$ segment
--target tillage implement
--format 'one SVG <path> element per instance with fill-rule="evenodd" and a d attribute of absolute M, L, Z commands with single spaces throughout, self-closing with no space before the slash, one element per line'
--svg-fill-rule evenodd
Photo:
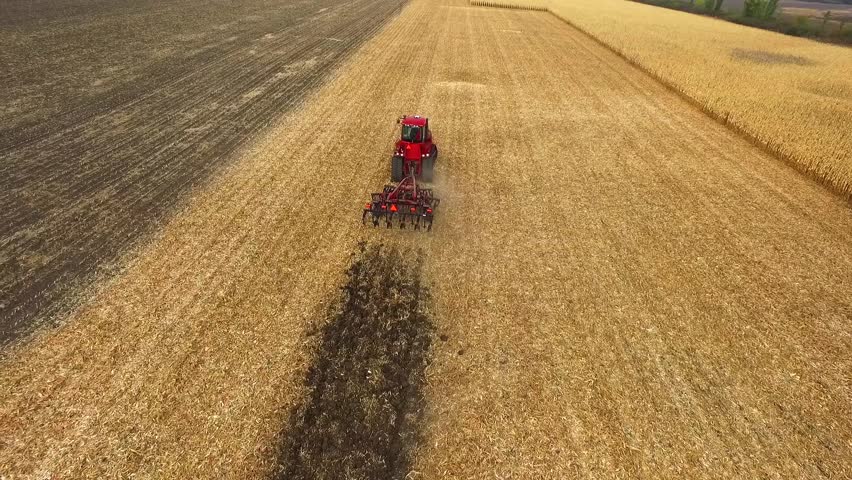
<path fill-rule="evenodd" d="M 365 205 L 361 221 L 366 224 L 368 217 L 376 227 L 382 222 L 390 229 L 396 222 L 400 229 L 410 225 L 416 230 L 423 228 L 431 231 L 434 215 L 434 211 L 441 200 L 434 198 L 432 188 L 422 188 L 420 182 L 432 182 L 434 167 L 438 152 L 437 146 L 434 142 L 427 118 L 415 115 L 401 117 L 398 121 L 401 125 L 401 138 L 396 144 L 395 152 L 391 158 L 391 179 L 392 183 L 385 185 L 382 192 L 371 194 L 371 201 Z"/>

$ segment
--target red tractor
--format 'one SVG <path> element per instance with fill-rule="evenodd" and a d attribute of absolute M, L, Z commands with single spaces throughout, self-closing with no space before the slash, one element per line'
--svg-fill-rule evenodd
<path fill-rule="evenodd" d="M 438 150 L 432 138 L 432 133 L 429 127 L 428 119 L 418 115 L 401 117 L 398 121 L 401 125 L 401 138 L 397 141 L 395 152 L 391 159 L 391 181 L 399 182 L 414 169 L 414 175 L 424 181 L 431 182 L 433 178 L 434 167 L 438 154 Z"/>
<path fill-rule="evenodd" d="M 437 147 L 433 142 L 427 119 L 419 116 L 404 116 L 398 121 L 402 126 L 401 138 L 396 145 L 396 150 L 391 161 L 391 179 L 398 184 L 386 184 L 381 193 L 372 193 L 370 202 L 365 204 L 361 222 L 366 223 L 368 216 L 375 227 L 383 220 L 390 229 L 394 222 L 398 222 L 400 228 L 405 228 L 408 223 L 416 230 L 423 227 L 427 230 L 431 230 L 434 212 L 440 201 L 434 197 L 431 189 L 421 188 L 418 184 L 418 177 L 425 181 L 432 181 L 434 164 L 437 157 Z"/>

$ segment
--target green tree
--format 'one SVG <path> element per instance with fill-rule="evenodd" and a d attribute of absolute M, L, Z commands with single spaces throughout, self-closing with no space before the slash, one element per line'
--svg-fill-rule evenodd
<path fill-rule="evenodd" d="M 762 4 L 762 0 L 745 0 L 744 5 L 743 15 L 746 17 L 754 18 L 758 16 L 758 12 Z"/>
<path fill-rule="evenodd" d="M 713 12 L 719 12 L 724 0 L 703 0 L 703 5 L 706 10 Z"/>
<path fill-rule="evenodd" d="M 779 0 L 745 0 L 743 15 L 746 17 L 765 19 L 769 19 L 774 16 L 778 6 Z"/>
<path fill-rule="evenodd" d="M 767 0 L 766 5 L 764 9 L 764 18 L 772 18 L 775 14 L 780 0 Z"/>

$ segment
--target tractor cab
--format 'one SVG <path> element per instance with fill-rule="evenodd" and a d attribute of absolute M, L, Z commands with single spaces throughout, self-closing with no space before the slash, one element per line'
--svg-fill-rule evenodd
<path fill-rule="evenodd" d="M 403 123 L 401 130 L 401 141 L 409 143 L 421 143 L 426 137 L 425 132 L 427 131 L 428 125 L 420 125 L 409 123 Z"/>
<path fill-rule="evenodd" d="M 428 119 L 417 115 L 401 117 L 398 121 L 401 126 L 400 140 L 397 141 L 391 164 L 391 179 L 397 182 L 409 174 L 409 170 L 414 169 L 416 176 L 426 181 L 431 181 L 434 163 L 437 158 L 437 147 L 433 142 Z"/>

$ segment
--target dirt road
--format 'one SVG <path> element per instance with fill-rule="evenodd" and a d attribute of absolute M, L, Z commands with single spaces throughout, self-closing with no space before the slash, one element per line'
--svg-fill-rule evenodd
<path fill-rule="evenodd" d="M 359 239 L 422 247 L 438 334 L 427 373 L 423 442 L 416 447 L 411 478 L 666 478 L 843 477 L 852 474 L 850 292 L 852 212 L 849 205 L 739 138 L 580 33 L 546 13 L 469 7 L 463 2 L 415 0 L 299 111 L 257 141 L 188 204 L 113 282 L 108 283 L 59 330 L 47 332 L 0 363 L 0 465 L 5 472 L 87 476 L 242 478 L 271 470 L 270 454 L 291 408 L 303 398 L 309 333 L 341 281 L 348 257 Z M 386 180 L 394 117 L 414 110 L 431 117 L 441 150 L 436 185 L 443 202 L 432 234 L 363 229 L 358 219 L 364 196 Z M 401 45 L 413 35 L 430 47 L 415 58 Z M 358 142 L 335 142 L 342 129 L 350 130 Z"/>
<path fill-rule="evenodd" d="M 253 0 L 239 4 L 201 1 L 100 2 L 95 0 L 24 1 L 12 0 L 1 5 L 0 80 L 4 86 L 0 98 L 0 254 L 0 345 L 21 336 L 74 300 L 99 273 L 109 277 L 122 254 L 139 242 L 179 205 L 189 191 L 230 160 L 232 152 L 293 107 L 403 5 L 400 0 L 306 1 L 280 2 Z"/>

